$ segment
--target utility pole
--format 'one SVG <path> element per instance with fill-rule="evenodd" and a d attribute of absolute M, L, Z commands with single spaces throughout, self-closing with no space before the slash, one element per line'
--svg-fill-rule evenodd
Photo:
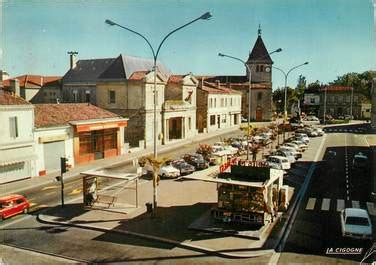
<path fill-rule="evenodd" d="M 325 86 L 324 101 L 324 116 L 323 120 L 324 122 L 324 126 L 326 123 L 326 107 L 327 93 L 327 87 Z"/>
<path fill-rule="evenodd" d="M 68 171 L 68 167 L 67 163 L 68 159 L 64 157 L 61 157 L 60 159 L 61 175 L 55 178 L 61 182 L 61 206 L 63 209 L 64 205 L 64 180 L 63 175 Z"/>

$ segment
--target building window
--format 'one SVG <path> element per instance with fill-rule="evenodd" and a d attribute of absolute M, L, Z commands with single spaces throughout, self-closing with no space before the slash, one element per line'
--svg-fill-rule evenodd
<path fill-rule="evenodd" d="M 188 130 L 191 130 L 191 117 L 189 117 L 188 120 Z"/>
<path fill-rule="evenodd" d="M 262 92 L 258 92 L 257 96 L 257 100 L 261 100 L 262 98 Z"/>
<path fill-rule="evenodd" d="M 216 102 L 216 98 L 214 98 L 214 108 L 216 108 L 217 107 Z"/>
<path fill-rule="evenodd" d="M 90 92 L 88 89 L 85 93 L 86 101 L 88 103 L 90 103 Z"/>
<path fill-rule="evenodd" d="M 219 106 L 224 107 L 224 100 L 225 99 L 221 98 L 221 105 Z"/>
<path fill-rule="evenodd" d="M 91 153 L 91 133 L 89 132 L 79 133 L 79 151 L 80 155 L 84 155 L 90 153 Z"/>
<path fill-rule="evenodd" d="M 114 104 L 116 100 L 116 95 L 114 90 L 109 90 L 109 97 L 108 95 L 109 99 L 109 104 Z"/>
<path fill-rule="evenodd" d="M 311 104 L 315 104 L 315 98 L 311 97 L 313 98 L 310 98 L 310 102 Z"/>
<path fill-rule="evenodd" d="M 105 150 L 112 149 L 116 149 L 117 147 L 117 130 L 115 129 L 106 129 L 108 130 L 104 130 L 104 148 Z"/>
<path fill-rule="evenodd" d="M 257 72 L 261 71 L 258 69 L 260 69 L 259 65 L 256 65 L 256 72 Z"/>
<path fill-rule="evenodd" d="M 264 65 L 261 65 L 260 68 L 260 72 L 264 72 Z"/>
<path fill-rule="evenodd" d="M 213 100 L 214 99 L 210 98 L 210 105 L 209 105 L 211 109 L 213 106 Z"/>
<path fill-rule="evenodd" d="M 73 102 L 77 102 L 78 100 L 78 94 L 77 96 L 78 92 L 77 90 L 73 90 Z"/>
<path fill-rule="evenodd" d="M 215 125 L 215 115 L 210 115 L 210 125 Z"/>
<path fill-rule="evenodd" d="M 230 106 L 233 106 L 233 98 L 230 98 Z"/>
<path fill-rule="evenodd" d="M 222 123 L 226 123 L 226 115 L 222 115 Z"/>
<path fill-rule="evenodd" d="M 17 138 L 19 136 L 18 129 L 18 123 L 16 115 L 15 117 L 11 117 L 9 118 L 10 130 L 10 137 L 13 138 Z"/>

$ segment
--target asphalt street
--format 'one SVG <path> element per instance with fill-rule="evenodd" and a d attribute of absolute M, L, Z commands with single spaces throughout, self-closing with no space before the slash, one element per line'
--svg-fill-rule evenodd
<path fill-rule="evenodd" d="M 352 168 L 352 160 L 354 155 L 360 151 L 369 156 L 371 155 L 366 138 L 354 126 L 332 127 L 328 132 L 325 145 L 326 152 L 322 160 L 317 166 L 306 194 L 300 207 L 294 224 L 279 261 L 284 264 L 294 260 L 294 262 L 308 262 L 318 264 L 325 264 L 335 262 L 347 263 L 360 262 L 372 245 L 372 241 L 348 239 L 343 238 L 341 234 L 339 212 L 345 207 L 367 208 L 369 212 L 374 212 L 375 206 L 371 194 L 371 184 L 373 180 L 370 166 L 364 171 L 360 172 Z M 337 248 L 362 248 L 362 252 L 358 254 L 331 254 L 329 250 Z M 376 215 L 371 215 L 374 231 L 376 224 Z M 337 154 L 334 157 L 330 155 L 331 150 Z"/>

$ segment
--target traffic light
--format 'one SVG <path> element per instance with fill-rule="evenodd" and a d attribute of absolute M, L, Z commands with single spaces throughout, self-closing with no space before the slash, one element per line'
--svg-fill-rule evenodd
<path fill-rule="evenodd" d="M 67 172 L 68 170 L 68 165 L 67 163 L 68 159 L 64 157 L 61 157 L 60 160 L 61 168 L 61 172 L 62 174 Z"/>

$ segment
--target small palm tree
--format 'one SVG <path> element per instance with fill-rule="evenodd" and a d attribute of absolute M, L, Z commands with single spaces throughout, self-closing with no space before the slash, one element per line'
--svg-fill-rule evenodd
<path fill-rule="evenodd" d="M 252 160 L 255 161 L 256 161 L 258 152 L 259 152 L 261 148 L 260 144 L 254 143 L 252 143 L 249 148 L 250 148 L 250 151 L 252 155 Z"/>
<path fill-rule="evenodd" d="M 153 169 L 153 209 L 152 216 L 154 217 L 156 216 L 157 200 L 157 187 L 159 184 L 160 178 L 158 173 L 159 173 L 161 167 L 167 162 L 171 160 L 171 159 L 165 157 L 155 158 L 155 157 L 151 155 L 149 156 L 141 157 L 139 160 L 139 164 L 140 166 L 144 166 L 148 163 Z"/>

